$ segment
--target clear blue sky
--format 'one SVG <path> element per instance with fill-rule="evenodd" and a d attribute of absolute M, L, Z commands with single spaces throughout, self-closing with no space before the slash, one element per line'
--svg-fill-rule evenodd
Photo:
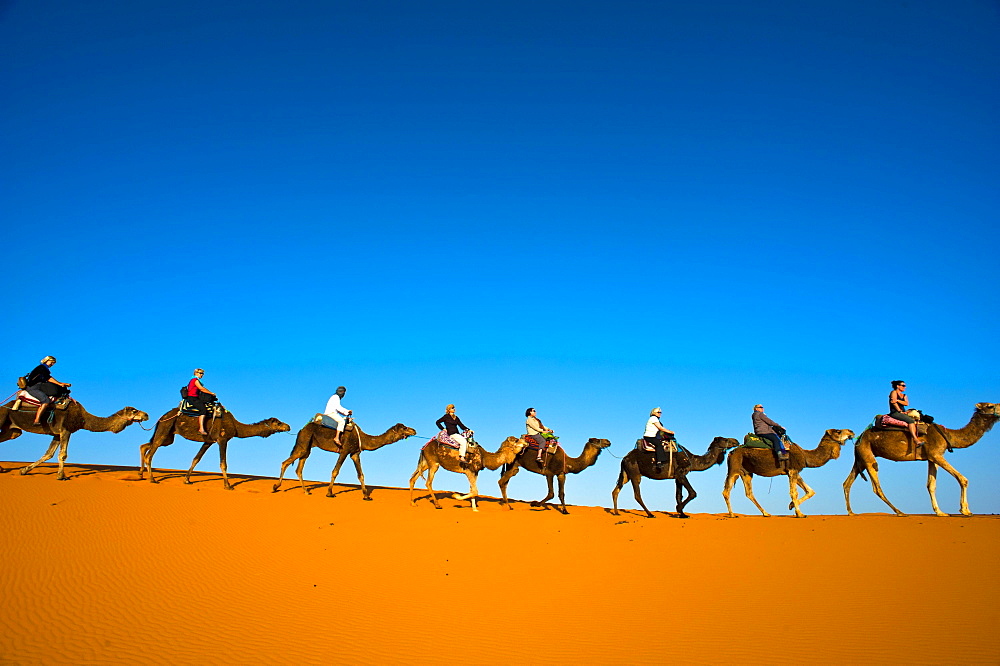
<path fill-rule="evenodd" d="M 611 438 L 616 456 L 629 451 L 654 405 L 683 444 L 701 453 L 714 435 L 743 437 L 755 402 L 810 448 L 827 428 L 862 429 L 885 405 L 890 379 L 907 379 L 913 403 L 953 428 L 966 423 L 977 401 L 1000 402 L 995 236 L 1000 205 L 1000 13 L 995 2 L 485 2 L 139 2 L 0 2 L 0 155 L 7 289 L 0 365 L 11 383 L 49 353 L 60 358 L 54 372 L 94 414 L 134 405 L 156 417 L 174 406 L 193 366 L 206 368 L 205 382 L 243 422 L 275 416 L 299 429 L 341 383 L 362 427 L 379 432 L 400 420 L 428 436 L 449 401 L 488 447 L 522 430 L 524 408 L 533 406 L 575 455 L 589 436 Z M 951 459 L 970 479 L 973 512 L 1000 512 L 1000 441 L 992 434 Z M 72 440 L 70 462 L 133 465 L 145 434 L 134 426 L 120 435 L 79 433 Z M 235 441 L 228 457 L 233 472 L 276 475 L 293 436 Z M 925 464 L 884 463 L 882 477 L 891 499 L 908 512 L 928 512 Z M 363 456 L 369 483 L 405 486 L 422 440 L 412 440 Z M 841 513 L 851 453 L 805 476 L 818 493 L 806 513 Z M 567 482 L 572 503 L 609 505 L 619 461 L 605 454 L 595 467 Z M 695 511 L 722 511 L 722 467 L 697 475 Z M 1 459 L 35 460 L 47 445 L 42 436 L 26 435 L 2 446 Z M 778 516 L 787 500 L 787 483 L 758 480 L 757 497 Z M 197 445 L 183 442 L 158 453 L 156 466 L 186 468 Z M 511 496 L 533 500 L 544 494 L 543 478 L 523 472 L 511 483 Z M 672 508 L 672 483 L 643 483 L 650 508 Z M 943 509 L 957 512 L 957 483 L 943 475 L 938 484 Z M 334 457 L 317 453 L 306 466 L 308 478 L 327 479 Z M 863 483 L 855 489 L 856 510 L 888 510 Z M 443 472 L 438 487 L 462 489 L 465 480 Z M 496 473 L 483 473 L 481 489 L 495 494 Z M 737 487 L 735 510 L 756 512 Z M 198 468 L 218 470 L 214 452 Z"/>

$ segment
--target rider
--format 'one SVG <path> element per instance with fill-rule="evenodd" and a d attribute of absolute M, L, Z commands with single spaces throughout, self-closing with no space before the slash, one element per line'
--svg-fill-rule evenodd
<path fill-rule="evenodd" d="M 34 425 L 40 425 L 42 416 L 48 405 L 63 396 L 69 394 L 68 388 L 72 384 L 60 382 L 52 378 L 50 369 L 56 362 L 56 358 L 52 356 L 46 356 L 41 360 L 39 365 L 26 376 L 26 391 L 40 403 L 34 419 Z"/>
<path fill-rule="evenodd" d="M 445 430 L 449 438 L 456 442 L 459 446 L 459 460 L 466 463 L 466 456 L 468 445 L 467 434 L 470 429 L 456 416 L 454 403 L 446 405 L 446 413 L 434 423 L 439 430 Z M 463 433 L 458 435 L 460 427 Z"/>
<path fill-rule="evenodd" d="M 526 432 L 528 436 L 533 438 L 538 445 L 538 453 L 536 459 L 537 462 L 541 463 L 543 454 L 546 447 L 546 440 L 552 436 L 553 431 L 545 426 L 537 416 L 534 408 L 528 408 L 525 413 L 526 419 Z"/>
<path fill-rule="evenodd" d="M 217 401 L 217 395 L 203 386 L 201 380 L 205 372 L 202 368 L 196 368 L 193 372 L 193 377 L 188 383 L 186 392 L 187 401 L 198 414 L 199 434 L 206 435 L 209 433 L 205 430 L 205 419 L 207 414 L 206 403 Z"/>
<path fill-rule="evenodd" d="M 767 417 L 761 404 L 756 404 L 753 409 L 751 416 L 755 435 L 768 440 L 772 443 L 772 447 L 780 459 L 784 459 L 788 457 L 788 453 L 783 443 L 780 433 L 783 434 L 785 429 L 777 423 Z"/>
<path fill-rule="evenodd" d="M 668 450 L 666 442 L 674 439 L 675 433 L 663 427 L 660 421 L 660 416 L 663 414 L 661 408 L 657 407 L 651 410 L 645 427 L 643 439 L 648 443 L 654 447 L 655 459 L 655 463 L 658 468 L 662 467 L 663 463 L 668 462 Z M 670 446 L 673 446 L 672 441 Z"/>
<path fill-rule="evenodd" d="M 891 382 L 892 390 L 889 395 L 889 416 L 894 419 L 905 422 L 907 426 L 911 439 L 916 446 L 924 445 L 924 441 L 919 439 L 916 423 L 917 420 L 905 413 L 909 404 L 908 396 L 905 394 L 906 384 L 904 380 L 895 380 Z"/>
<path fill-rule="evenodd" d="M 331 427 L 335 427 L 334 441 L 337 446 L 341 446 L 341 441 L 340 437 L 346 426 L 346 417 L 352 416 L 352 410 L 345 409 L 341 404 L 341 399 L 346 395 L 346 387 L 340 385 L 328 401 L 323 416 L 324 425 Z M 333 420 L 333 424 L 329 424 L 329 420 Z"/>

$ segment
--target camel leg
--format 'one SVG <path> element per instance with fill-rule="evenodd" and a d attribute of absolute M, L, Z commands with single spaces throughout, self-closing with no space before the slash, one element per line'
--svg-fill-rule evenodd
<path fill-rule="evenodd" d="M 728 514 L 727 512 L 728 517 L 736 517 L 732 510 L 730 500 L 730 495 L 736 479 L 738 477 L 738 473 L 729 473 L 727 476 L 722 493 L 726 503 Z"/>
<path fill-rule="evenodd" d="M 848 476 L 845 480 L 843 485 L 847 514 L 850 515 L 856 515 L 851 508 L 850 497 L 851 488 L 859 472 L 858 466 L 856 464 L 852 468 Z"/>
<path fill-rule="evenodd" d="M 272 492 L 278 492 L 279 489 L 282 483 L 285 472 L 289 465 L 296 460 L 296 456 L 293 455 L 282 462 L 277 483 L 274 484 L 272 488 Z"/>
<path fill-rule="evenodd" d="M 614 515 L 619 515 L 617 504 L 618 495 L 624 484 L 627 477 L 624 468 L 620 472 L 615 488 L 612 491 L 613 508 L 612 513 Z"/>
<path fill-rule="evenodd" d="M 435 462 L 430 462 L 428 465 L 428 469 L 426 486 L 429 492 L 432 503 L 437 510 L 442 508 L 438 502 L 434 491 L 432 487 L 432 482 L 434 475 L 435 475 L 439 465 Z"/>
<path fill-rule="evenodd" d="M 410 495 L 410 504 L 415 507 L 416 505 L 415 501 L 413 497 L 414 491 L 414 487 L 416 480 L 428 466 L 424 456 L 423 450 L 421 452 L 418 461 L 417 467 L 410 479 L 409 485 Z"/>
<path fill-rule="evenodd" d="M 647 508 L 642 499 L 640 491 L 641 475 L 637 472 L 628 474 L 634 493 L 635 499 L 645 512 L 648 518 L 655 518 L 655 515 Z M 625 474 L 624 469 L 622 474 Z"/>
<path fill-rule="evenodd" d="M 20 474 L 25 475 L 28 473 L 40 464 L 52 458 L 55 454 L 59 444 L 59 436 L 57 435 L 53 437 L 53 438 L 48 448 L 41 458 L 34 462 L 20 469 Z"/>
<path fill-rule="evenodd" d="M 64 433 L 60 438 L 58 458 L 58 467 L 57 480 L 67 480 L 68 478 L 65 473 L 64 467 L 68 454 L 68 446 L 70 435 L 69 433 Z"/>
<path fill-rule="evenodd" d="M 471 499 L 472 507 L 474 512 L 478 512 L 477 503 L 476 499 L 478 495 L 477 480 L 477 474 L 469 470 L 464 470 L 470 484 L 470 490 L 468 494 L 462 495 L 455 493 L 452 498 L 460 500 Z"/>
<path fill-rule="evenodd" d="M 791 500 L 791 504 L 794 509 L 796 517 L 802 518 L 806 516 L 799 509 L 800 501 L 798 496 L 799 474 L 793 470 L 788 473 L 789 485 L 789 491 Z"/>
<path fill-rule="evenodd" d="M 568 515 L 568 510 L 566 509 L 564 493 L 566 475 L 561 473 L 558 477 L 558 491 L 561 507 L 561 511 L 564 515 Z M 551 480 L 550 483 L 550 489 L 551 487 Z"/>
<path fill-rule="evenodd" d="M 342 447 L 338 457 L 338 459 L 331 473 L 331 479 L 326 497 L 333 497 L 333 487 L 336 479 L 339 474 L 340 469 L 347 456 L 346 447 Z"/>
<path fill-rule="evenodd" d="M 698 495 L 688 480 L 686 474 L 675 479 L 677 510 L 680 518 L 686 518 L 690 517 L 684 511 L 684 507 L 689 503 Z M 682 499 L 682 492 L 686 489 L 688 494 L 686 499 Z"/>
<path fill-rule="evenodd" d="M 228 441 L 218 441 L 220 456 L 220 468 L 223 476 L 225 489 L 230 490 L 234 489 L 229 480 L 228 481 L 227 466 L 227 451 Z"/>
<path fill-rule="evenodd" d="M 968 505 L 967 498 L 968 479 L 960 473 L 945 459 L 943 455 L 935 455 L 933 458 L 933 463 L 940 467 L 953 476 L 959 484 L 961 492 L 960 501 L 960 511 L 962 515 L 967 516 L 973 515 Z M 932 500 L 936 509 L 936 500 L 935 493 L 932 492 Z M 937 515 L 949 515 L 942 512 Z"/>
<path fill-rule="evenodd" d="M 743 482 L 746 496 L 753 502 L 765 517 L 770 517 L 770 514 L 766 512 L 753 495 L 752 486 L 752 474 L 741 472 L 740 476 Z"/>
<path fill-rule="evenodd" d="M 864 459 L 863 462 L 869 475 L 873 490 L 877 496 L 881 499 L 894 511 L 897 516 L 904 516 L 906 515 L 893 505 L 887 498 L 882 490 L 878 477 L 878 473 L 873 460 L 871 461 Z"/>
<path fill-rule="evenodd" d="M 350 456 L 356 468 L 358 478 L 362 493 L 362 499 L 366 501 L 371 501 L 370 494 L 365 485 L 363 473 L 360 461 L 360 450 Z"/>
<path fill-rule="evenodd" d="M 140 457 L 140 461 L 139 470 L 138 476 L 139 480 L 143 480 L 145 476 L 146 456 L 151 443 L 145 443 L 139 446 Z"/>
<path fill-rule="evenodd" d="M 149 473 L 149 478 L 151 483 L 158 483 L 153 474 L 152 460 L 158 447 L 172 445 L 175 435 L 173 428 L 168 428 L 167 433 L 158 440 L 157 433 L 159 430 L 159 425 L 149 443 L 141 446 L 140 449 L 141 455 L 145 461 L 145 466 Z"/>
<path fill-rule="evenodd" d="M 191 473 L 212 444 L 212 442 L 205 442 L 201 447 L 193 459 L 183 483 L 188 484 L 192 483 L 190 479 Z"/>
<path fill-rule="evenodd" d="M 555 497 L 555 493 L 553 488 L 553 484 L 554 476 L 546 474 L 545 476 L 547 483 L 547 495 L 541 500 L 536 502 L 532 502 L 532 506 L 542 506 Z"/>
<path fill-rule="evenodd" d="M 514 507 L 510 506 L 507 494 L 507 486 L 511 478 L 517 474 L 520 467 L 516 464 L 511 464 L 508 469 L 501 477 L 498 483 L 502 496 L 502 504 L 512 511 Z"/>
<path fill-rule="evenodd" d="M 800 506 L 806 501 L 815 495 L 815 493 L 804 481 L 800 475 L 797 475 L 797 485 L 804 490 L 806 494 L 798 501 Z M 790 503 L 788 509 L 790 510 L 794 508 L 794 503 Z"/>

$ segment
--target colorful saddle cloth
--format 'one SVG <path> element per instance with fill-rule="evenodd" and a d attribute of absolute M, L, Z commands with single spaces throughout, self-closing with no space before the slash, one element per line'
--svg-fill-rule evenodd
<path fill-rule="evenodd" d="M 523 438 L 528 444 L 527 449 L 535 450 L 536 451 L 544 446 L 552 452 L 558 445 L 558 437 L 554 435 L 548 434 L 547 436 L 537 435 L 524 435 Z"/>

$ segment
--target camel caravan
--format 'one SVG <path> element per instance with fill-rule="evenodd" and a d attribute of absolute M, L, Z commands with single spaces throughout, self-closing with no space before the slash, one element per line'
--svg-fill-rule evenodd
<path fill-rule="evenodd" d="M 806 449 L 791 440 L 782 426 L 765 415 L 763 405 L 756 404 L 751 415 L 753 430 L 741 440 L 720 436 L 713 438 L 704 454 L 696 455 L 678 443 L 674 432 L 662 426 L 660 408 L 651 409 L 643 435 L 623 458 L 612 494 L 612 515 L 619 515 L 618 496 L 626 481 L 631 483 L 636 501 L 649 519 L 654 517 L 639 493 L 642 479 L 675 481 L 675 516 L 687 519 L 686 507 L 697 495 L 688 475 L 726 463 L 726 474 L 722 493 L 729 517 L 735 517 L 729 497 L 738 477 L 746 495 L 763 516 L 770 516 L 753 494 L 752 477 L 787 476 L 791 511 L 804 518 L 801 505 L 816 494 L 803 479 L 804 469 L 820 467 L 838 458 L 845 443 L 855 439 L 852 467 L 843 485 L 847 514 L 853 515 L 850 492 L 856 478 L 870 479 L 873 492 L 899 516 L 905 515 L 887 499 L 880 483 L 877 458 L 900 462 L 926 461 L 928 468 L 927 487 L 935 515 L 946 516 L 937 503 L 936 478 L 939 467 L 954 477 L 960 486 L 960 514 L 971 516 L 967 498 L 968 480 L 945 459 L 945 454 L 977 443 L 1000 419 L 1000 404 L 977 403 L 969 423 L 957 429 L 946 428 L 924 413 L 910 408 L 905 381 L 893 381 L 887 413 L 877 415 L 857 438 L 851 429 L 827 429 L 814 449 Z M 152 464 L 157 449 L 172 445 L 177 436 L 201 444 L 184 478 L 186 484 L 203 455 L 214 445 L 218 447 L 224 489 L 233 490 L 227 471 L 227 446 L 233 438 L 266 437 L 291 430 L 289 425 L 273 417 L 253 423 L 241 423 L 202 382 L 205 372 L 199 368 L 181 389 L 181 403 L 165 412 L 149 429 L 141 424 L 150 419 L 146 412 L 127 406 L 106 417 L 93 416 L 70 393 L 70 384 L 54 380 L 50 370 L 57 360 L 47 355 L 35 369 L 18 380 L 18 390 L 0 405 L 0 442 L 14 439 L 26 432 L 52 437 L 44 456 L 18 470 L 25 475 L 58 453 L 58 480 L 66 480 L 65 466 L 71 434 L 80 430 L 120 433 L 133 423 L 153 433 L 139 448 L 139 478 L 158 484 Z M 558 512 L 568 514 L 564 492 L 567 476 L 587 471 L 612 444 L 607 438 L 589 437 L 578 456 L 571 457 L 531 407 L 525 413 L 524 434 L 507 436 L 493 452 L 483 448 L 450 403 L 435 424 L 438 432 L 422 446 L 409 485 L 411 506 L 418 506 L 414 486 L 423 477 L 432 507 L 442 508 L 432 484 L 439 468 L 467 477 L 469 492 L 452 494 L 453 499 L 468 500 L 473 511 L 478 511 L 478 475 L 482 470 L 500 470 L 499 486 L 502 506 L 513 509 L 506 490 L 511 479 L 522 469 L 546 477 L 547 495 L 529 506 L 548 509 L 555 496 L 554 484 L 558 482 Z M 332 497 L 339 472 L 347 457 L 354 463 L 363 501 L 372 500 L 362 469 L 360 454 L 417 436 L 416 430 L 399 422 L 380 434 L 365 433 L 353 419 L 353 412 L 341 404 L 347 388 L 340 386 L 325 407 L 298 431 L 290 454 L 282 463 L 272 491 L 279 492 L 287 469 L 294 462 L 300 489 L 308 495 L 302 469 L 314 448 L 337 454 L 326 496 Z"/>

